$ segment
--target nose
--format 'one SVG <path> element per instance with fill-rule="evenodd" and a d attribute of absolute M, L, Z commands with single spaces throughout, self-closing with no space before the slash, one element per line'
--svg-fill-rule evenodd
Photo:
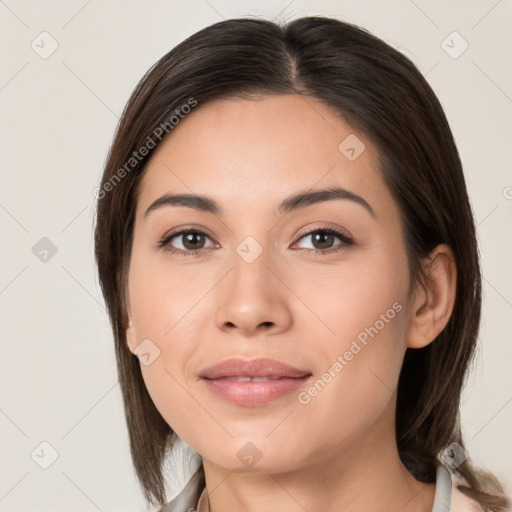
<path fill-rule="evenodd" d="M 275 334 L 288 329 L 292 322 L 292 316 L 289 304 L 291 296 L 289 289 L 285 284 L 286 276 L 282 275 L 286 267 L 281 265 L 265 249 L 252 263 L 237 253 L 233 255 L 231 268 L 218 287 L 216 299 L 217 308 L 215 315 L 217 326 L 224 331 L 236 331 L 241 335 L 248 337 L 264 333 L 268 335 Z"/>

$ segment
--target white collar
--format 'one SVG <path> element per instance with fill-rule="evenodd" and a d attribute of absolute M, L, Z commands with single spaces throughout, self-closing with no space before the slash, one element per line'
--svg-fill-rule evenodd
<path fill-rule="evenodd" d="M 452 497 L 452 481 L 450 473 L 443 465 L 439 464 L 436 471 L 436 486 L 432 512 L 450 512 Z"/>

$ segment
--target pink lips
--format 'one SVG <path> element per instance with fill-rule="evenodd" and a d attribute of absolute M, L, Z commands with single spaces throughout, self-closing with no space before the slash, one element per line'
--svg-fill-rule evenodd
<path fill-rule="evenodd" d="M 285 395 L 295 390 L 304 384 L 311 376 L 311 372 L 296 368 L 276 360 L 262 358 L 248 361 L 236 358 L 232 358 L 220 362 L 201 371 L 199 375 L 214 394 L 239 406 L 253 407 L 260 406 Z"/>

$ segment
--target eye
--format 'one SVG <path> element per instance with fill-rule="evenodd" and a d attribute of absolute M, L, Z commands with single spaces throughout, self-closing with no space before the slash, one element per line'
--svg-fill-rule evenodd
<path fill-rule="evenodd" d="M 158 247 L 172 253 L 185 256 L 194 256 L 204 249 L 210 248 L 215 246 L 211 239 L 205 232 L 195 229 L 186 229 L 165 235 L 158 243 Z M 322 226 L 306 233 L 301 236 L 299 240 L 310 238 L 313 246 L 302 248 L 308 252 L 312 252 L 316 254 L 325 254 L 341 250 L 353 244 L 353 240 L 348 234 L 329 226 Z M 206 240 L 210 240 L 211 245 L 205 245 Z M 339 243 L 334 243 L 337 237 Z"/>
<path fill-rule="evenodd" d="M 313 247 L 302 247 L 307 251 L 311 251 L 316 254 L 325 254 L 341 250 L 353 244 L 352 238 L 347 234 L 337 229 L 327 226 L 322 226 L 306 233 L 301 236 L 300 240 L 310 238 Z M 334 242 L 337 237 L 340 242 L 336 244 Z"/>
<path fill-rule="evenodd" d="M 205 245 L 205 240 L 207 239 L 211 240 L 207 234 L 199 230 L 192 229 L 188 229 L 165 235 L 164 238 L 158 243 L 158 247 L 162 248 L 170 252 L 185 255 L 194 255 L 199 251 L 209 247 Z M 170 243 L 174 238 L 178 242 L 174 242 L 178 247 Z M 214 246 L 213 243 L 210 247 Z"/>

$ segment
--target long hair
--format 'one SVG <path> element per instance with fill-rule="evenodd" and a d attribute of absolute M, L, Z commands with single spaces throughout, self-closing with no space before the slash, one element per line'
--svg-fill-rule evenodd
<path fill-rule="evenodd" d="M 158 412 L 145 386 L 138 363 L 127 347 L 125 332 L 127 326 L 126 295 L 127 270 L 130 259 L 138 186 L 152 151 L 194 105 L 231 97 L 246 97 L 252 94 L 297 94 L 318 99 L 373 142 L 378 150 L 380 171 L 401 212 L 411 278 L 416 284 L 424 281 L 422 262 L 437 245 L 445 242 L 453 251 L 457 269 L 457 285 L 454 309 L 446 328 L 426 348 L 406 350 L 398 385 L 396 416 L 396 438 L 401 461 L 420 482 L 433 483 L 441 451 L 454 442 L 464 448 L 459 419 L 459 404 L 468 369 L 474 357 L 481 312 L 481 277 L 474 221 L 458 151 L 440 102 L 416 66 L 406 56 L 360 27 L 331 18 L 317 16 L 301 18 L 282 24 L 255 18 L 232 19 L 214 24 L 188 37 L 156 62 L 138 83 L 123 112 L 109 152 L 98 193 L 95 233 L 95 255 L 102 292 L 107 306 L 115 342 L 118 369 L 134 467 L 147 502 L 165 504 L 164 462 L 177 436 Z M 469 458 L 450 471 L 464 478 L 468 484 L 458 488 L 489 511 L 502 512 L 511 504 L 494 475 L 475 468 Z"/>

